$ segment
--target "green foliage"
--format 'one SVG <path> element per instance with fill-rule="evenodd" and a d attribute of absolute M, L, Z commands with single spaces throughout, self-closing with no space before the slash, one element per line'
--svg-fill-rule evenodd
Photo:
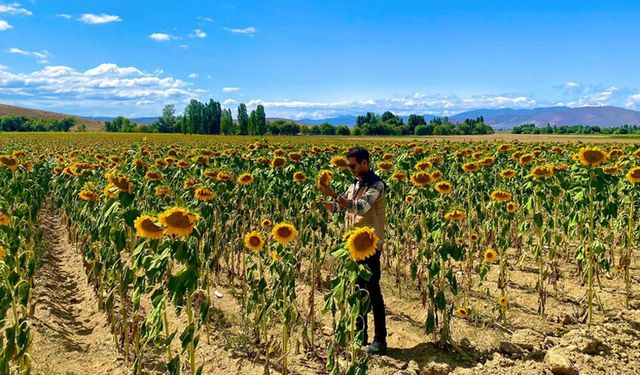
<path fill-rule="evenodd" d="M 23 116 L 0 116 L 0 131 L 30 132 L 34 131 L 43 132 L 53 131 L 60 132 L 67 131 L 76 124 L 76 119 L 72 117 L 67 117 L 60 119 L 40 119 L 30 118 Z"/>

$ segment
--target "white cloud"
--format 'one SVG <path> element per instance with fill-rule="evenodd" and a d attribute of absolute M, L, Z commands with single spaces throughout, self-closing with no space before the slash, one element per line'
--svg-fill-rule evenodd
<path fill-rule="evenodd" d="M 579 83 L 570 81 L 566 81 L 564 85 L 565 88 L 574 88 L 582 86 Z"/>
<path fill-rule="evenodd" d="M 21 4 L 17 3 L 10 3 L 8 4 L 0 4 L 0 13 L 6 13 L 12 15 L 25 15 L 30 16 L 34 13 L 26 9 L 21 7 Z"/>
<path fill-rule="evenodd" d="M 185 44 L 181 44 L 180 46 L 179 44 L 179 47 L 185 49 L 189 48 L 189 46 Z"/>
<path fill-rule="evenodd" d="M 200 29 L 196 29 L 191 33 L 190 32 L 189 37 L 194 38 L 205 38 L 207 37 L 207 33 L 204 31 Z"/>
<path fill-rule="evenodd" d="M 224 87 L 222 90 L 222 91 L 227 93 L 240 91 L 240 88 L 234 87 Z"/>
<path fill-rule="evenodd" d="M 163 33 L 153 33 L 149 35 L 149 38 L 154 40 L 157 41 L 168 41 L 172 39 L 175 39 L 175 36 L 169 34 Z"/>
<path fill-rule="evenodd" d="M 193 78 L 198 78 L 199 76 L 199 74 L 194 72 L 195 73 L 190 73 L 188 76 L 188 78 L 195 79 Z"/>
<path fill-rule="evenodd" d="M 197 17 L 197 19 L 207 22 L 214 22 L 214 20 L 212 18 L 208 17 Z"/>
<path fill-rule="evenodd" d="M 71 15 L 67 14 L 56 14 L 55 17 L 66 19 L 71 19 L 72 17 Z"/>
<path fill-rule="evenodd" d="M 0 21 L 0 31 L 5 31 L 13 28 L 7 21 L 1 20 Z"/>
<path fill-rule="evenodd" d="M 233 28 L 226 28 L 224 29 L 233 33 L 244 34 L 252 34 L 256 32 L 256 29 L 253 27 L 247 27 L 245 28 L 239 28 L 241 29 Z"/>
<path fill-rule="evenodd" d="M 115 22 L 120 22 L 123 20 L 119 16 L 115 15 L 101 14 L 94 14 L 89 13 L 81 15 L 79 21 L 89 24 L 103 24 Z"/>
<path fill-rule="evenodd" d="M 37 62 L 42 64 L 46 64 L 53 55 L 46 50 L 39 51 L 28 51 L 17 48 L 11 48 L 6 52 L 13 54 L 21 55 L 24 56 L 28 56 L 36 58 Z"/>
<path fill-rule="evenodd" d="M 5 65 L 0 64 L 0 71 L 10 70 L 9 69 L 9 67 Z"/>
<path fill-rule="evenodd" d="M 84 115 L 99 113 L 131 115 L 139 110 L 137 106 L 144 105 L 144 114 L 149 115 L 159 112 L 164 104 L 170 102 L 182 102 L 199 96 L 191 89 L 189 84 L 179 79 L 145 72 L 135 67 L 123 67 L 110 63 L 105 63 L 83 72 L 67 66 L 47 66 L 40 70 L 29 73 L 12 73 L 8 71 L 0 70 L 0 102 L 61 111 L 66 110 L 73 112 L 84 111 Z"/>

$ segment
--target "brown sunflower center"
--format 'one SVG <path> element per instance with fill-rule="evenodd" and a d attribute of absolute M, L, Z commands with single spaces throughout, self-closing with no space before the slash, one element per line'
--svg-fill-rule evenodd
<path fill-rule="evenodd" d="M 261 242 L 260 238 L 257 236 L 251 236 L 249 239 L 249 241 L 250 245 L 255 247 L 260 246 Z"/>
<path fill-rule="evenodd" d="M 367 232 L 363 232 L 357 234 L 353 241 L 355 249 L 358 251 L 363 251 L 369 248 L 373 245 L 373 237 Z"/>
<path fill-rule="evenodd" d="M 166 222 L 170 227 L 179 228 L 183 229 L 191 227 L 191 223 L 189 219 L 188 215 L 180 212 L 174 212 L 166 217 Z"/>
<path fill-rule="evenodd" d="M 278 236 L 282 238 L 289 238 L 292 234 L 293 233 L 291 229 L 289 227 L 285 226 L 277 228 L 277 232 Z"/>
<path fill-rule="evenodd" d="M 583 158 L 588 162 L 591 164 L 596 163 L 604 159 L 605 155 L 601 151 L 597 150 L 587 150 L 583 152 Z"/>

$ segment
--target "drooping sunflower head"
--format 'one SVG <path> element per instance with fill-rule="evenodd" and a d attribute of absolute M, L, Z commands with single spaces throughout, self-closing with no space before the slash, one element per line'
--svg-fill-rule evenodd
<path fill-rule="evenodd" d="M 452 192 L 453 187 L 451 183 L 446 181 L 442 181 L 435 184 L 435 190 L 439 192 L 441 194 L 448 194 Z"/>
<path fill-rule="evenodd" d="M 1 166 L 8 169 L 12 171 L 14 171 L 18 168 L 19 164 L 19 162 L 17 158 L 13 156 L 6 156 L 2 155 L 4 156 L 0 156 L 0 166 Z"/>
<path fill-rule="evenodd" d="M 329 184 L 332 180 L 332 172 L 328 170 L 321 170 L 319 174 L 317 179 L 317 183 L 318 187 L 323 186 L 328 186 Z"/>
<path fill-rule="evenodd" d="M 142 215 L 134 221 L 134 225 L 136 229 L 136 232 L 139 237 L 150 239 L 162 239 L 164 232 L 162 226 L 156 222 L 156 219 L 149 215 Z"/>
<path fill-rule="evenodd" d="M 469 316 L 469 311 L 464 307 L 458 307 L 455 309 L 455 313 L 458 318 L 465 319 Z"/>
<path fill-rule="evenodd" d="M 484 258 L 483 259 L 484 263 L 492 264 L 496 262 L 498 259 L 497 252 L 493 249 L 487 249 L 484 254 Z"/>
<path fill-rule="evenodd" d="M 186 208 L 174 207 L 167 210 L 158 216 L 160 222 L 165 228 L 165 233 L 168 235 L 176 235 L 186 237 L 191 234 L 195 225 L 199 219 L 199 215 L 189 212 Z"/>
<path fill-rule="evenodd" d="M 610 158 L 605 151 L 598 147 L 583 147 L 578 154 L 578 158 L 581 163 L 585 166 L 590 167 L 596 167 L 606 162 Z"/>
<path fill-rule="evenodd" d="M 422 171 L 412 174 L 410 179 L 412 184 L 417 187 L 423 187 L 432 183 L 432 178 L 430 174 L 426 172 Z"/>
<path fill-rule="evenodd" d="M 551 165 L 547 165 L 543 166 L 537 166 L 533 167 L 529 175 L 531 177 L 532 177 L 536 179 L 544 178 L 553 176 L 554 172 L 554 167 Z"/>
<path fill-rule="evenodd" d="M 251 251 L 256 252 L 260 251 L 264 246 L 265 242 L 263 237 L 261 233 L 256 231 L 252 231 L 254 232 L 247 233 L 244 238 L 244 242 L 245 246 L 251 250 Z"/>
<path fill-rule="evenodd" d="M 295 227 L 291 224 L 287 223 L 279 223 L 273 227 L 271 233 L 275 240 L 280 243 L 285 244 L 290 242 L 294 240 L 297 236 L 297 231 Z"/>
<path fill-rule="evenodd" d="M 251 184 L 254 180 L 254 177 L 249 173 L 244 173 L 240 175 L 237 180 L 238 184 L 243 185 L 247 185 Z"/>
<path fill-rule="evenodd" d="M 633 184 L 636 184 L 640 182 L 640 167 L 632 167 L 626 175 L 627 180 Z"/>
<path fill-rule="evenodd" d="M 271 167 L 274 169 L 278 169 L 283 168 L 286 166 L 287 162 L 285 158 L 280 156 L 275 156 L 271 161 Z"/>
<path fill-rule="evenodd" d="M 463 165 L 463 170 L 468 173 L 473 173 L 478 171 L 479 169 L 479 165 L 476 163 L 472 162 L 468 162 Z"/>
<path fill-rule="evenodd" d="M 509 213 L 514 213 L 516 210 L 517 212 L 518 207 L 516 203 L 512 201 L 508 202 L 507 201 L 506 208 Z"/>
<path fill-rule="evenodd" d="M 121 175 L 116 175 L 109 172 L 106 176 L 110 184 L 117 188 L 121 192 L 131 193 L 133 185 L 131 181 L 127 176 Z"/>
<path fill-rule="evenodd" d="M 347 248 L 352 259 L 356 261 L 361 261 L 375 254 L 377 244 L 379 243 L 379 238 L 376 234 L 374 229 L 370 227 L 360 227 L 351 231 L 346 241 Z"/>
<path fill-rule="evenodd" d="M 205 187 L 200 187 L 195 190 L 195 198 L 200 201 L 209 201 L 217 197 L 217 193 L 209 188 Z"/>
<path fill-rule="evenodd" d="M 504 190 L 494 190 L 491 194 L 491 200 L 497 202 L 499 202 L 508 201 L 512 199 L 512 195 L 511 193 Z"/>
<path fill-rule="evenodd" d="M 466 218 L 466 214 L 465 211 L 461 210 L 454 210 L 447 212 L 444 216 L 445 220 L 450 221 L 457 221 L 462 220 Z"/>
<path fill-rule="evenodd" d="M 0 226 L 5 226 L 9 225 L 10 221 L 10 217 L 7 213 L 0 211 Z"/>
<path fill-rule="evenodd" d="M 293 181 L 296 182 L 300 183 L 305 181 L 307 177 L 306 176 L 303 172 L 298 171 L 293 174 Z"/>

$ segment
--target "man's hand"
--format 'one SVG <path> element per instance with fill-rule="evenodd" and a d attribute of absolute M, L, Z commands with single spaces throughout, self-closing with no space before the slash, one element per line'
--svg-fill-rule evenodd
<path fill-rule="evenodd" d="M 334 204 L 333 202 L 323 201 L 317 201 L 318 205 L 322 205 L 323 206 L 328 210 L 332 212 L 334 209 Z"/>
<path fill-rule="evenodd" d="M 334 190 L 331 187 L 327 186 L 321 185 L 317 187 L 322 195 L 328 196 L 334 199 L 338 196 L 337 195 Z"/>

